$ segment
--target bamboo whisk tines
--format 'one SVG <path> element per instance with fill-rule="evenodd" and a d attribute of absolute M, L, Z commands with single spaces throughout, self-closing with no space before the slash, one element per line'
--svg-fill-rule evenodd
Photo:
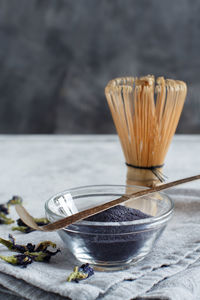
<path fill-rule="evenodd" d="M 159 77 L 156 82 L 154 76 L 149 75 L 144 77 L 138 78 L 128 77 L 111 80 L 106 87 L 105 92 L 107 99 L 117 132 L 119 136 L 122 147 L 128 168 L 127 183 L 152 186 L 155 182 L 162 181 L 163 177 L 161 172 L 165 157 L 174 134 L 182 111 L 187 91 L 186 84 L 182 81 L 167 79 Z"/>

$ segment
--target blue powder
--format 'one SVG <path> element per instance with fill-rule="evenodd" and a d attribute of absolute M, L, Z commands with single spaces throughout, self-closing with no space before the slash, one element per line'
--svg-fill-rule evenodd
<path fill-rule="evenodd" d="M 117 222 L 132 221 L 147 218 L 151 216 L 149 215 L 148 215 L 139 210 L 125 206 L 121 205 L 118 205 L 107 210 L 99 213 L 84 220 L 90 221 L 103 222 Z"/>
<path fill-rule="evenodd" d="M 62 238 L 74 245 L 73 252 L 77 251 L 80 258 L 83 252 L 83 259 L 92 262 L 92 260 L 97 261 L 101 264 L 101 262 L 106 262 L 116 264 L 123 261 L 126 262 L 135 257 L 141 256 L 145 254 L 147 250 L 157 237 L 157 231 L 153 228 L 149 230 L 143 222 L 136 224 L 124 225 L 117 223 L 118 222 L 123 222 L 149 218 L 151 216 L 136 209 L 121 205 L 119 205 L 90 217 L 84 220 L 92 222 L 99 222 L 99 225 L 90 226 L 86 224 L 82 224 L 81 226 L 75 224 L 69 225 L 68 229 L 72 229 L 67 232 L 58 231 Z M 117 224 L 112 226 L 106 226 L 105 222 L 115 222 Z M 81 233 L 76 234 L 76 226 L 81 229 Z M 161 226 L 160 231 L 163 231 L 163 226 Z"/>
<path fill-rule="evenodd" d="M 85 236 L 85 243 L 87 247 L 90 251 L 90 255 L 95 257 L 100 261 L 117 261 L 126 260 L 135 255 L 137 255 L 140 250 L 144 245 L 146 240 L 149 236 L 149 232 L 143 232 L 144 225 L 126 225 L 125 226 L 116 224 L 116 226 L 105 226 L 105 224 L 102 226 L 95 226 L 95 232 L 93 226 L 92 231 L 97 235 L 91 236 Z M 86 219 L 86 221 L 97 222 L 117 222 L 132 221 L 151 217 L 150 215 L 146 214 L 139 210 L 122 205 L 118 205 L 107 210 L 90 217 Z M 142 230 L 138 233 L 135 233 L 135 230 Z M 90 231 L 89 227 L 87 231 Z"/>

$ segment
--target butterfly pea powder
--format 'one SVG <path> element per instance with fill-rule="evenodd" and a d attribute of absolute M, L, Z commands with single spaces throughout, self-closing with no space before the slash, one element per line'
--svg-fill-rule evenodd
<path fill-rule="evenodd" d="M 97 259 L 101 260 L 112 261 L 117 261 L 126 260 L 130 255 L 130 253 L 138 253 L 144 243 L 146 236 L 145 232 L 134 234 L 135 229 L 135 225 L 122 226 L 124 225 L 119 225 L 113 227 L 109 226 L 104 228 L 100 228 L 102 235 L 96 237 L 96 241 L 91 242 L 89 246 L 92 252 L 95 252 Z M 122 222 L 133 221 L 143 219 L 150 217 L 150 215 L 146 214 L 139 210 L 122 205 L 118 205 L 100 213 L 90 217 L 85 220 L 95 222 Z M 102 234 L 105 233 L 105 235 Z"/>
<path fill-rule="evenodd" d="M 118 205 L 88 218 L 83 221 L 90 221 L 90 224 L 84 223 L 83 224 L 79 223 L 71 225 L 66 228 L 70 230 L 59 231 L 60 236 L 67 243 L 73 245 L 71 251 L 79 260 L 92 262 L 93 261 L 113 263 L 131 260 L 136 256 L 140 255 L 141 251 L 146 251 L 149 240 L 153 234 L 153 230 L 149 231 L 145 230 L 146 225 L 141 222 L 141 224 L 132 224 L 125 225 L 120 222 L 129 222 L 144 219 L 151 217 L 150 215 L 146 214 L 139 210 L 122 205 Z M 112 227 L 109 223 L 107 227 L 105 222 L 113 222 Z M 98 222 L 98 225 L 94 223 L 92 222 Z"/>
<path fill-rule="evenodd" d="M 84 219 L 88 221 L 103 222 L 119 222 L 132 221 L 147 218 L 151 216 L 147 214 L 146 214 L 139 210 L 125 206 L 121 205 L 118 205 L 107 210 L 87 218 L 88 219 Z"/>

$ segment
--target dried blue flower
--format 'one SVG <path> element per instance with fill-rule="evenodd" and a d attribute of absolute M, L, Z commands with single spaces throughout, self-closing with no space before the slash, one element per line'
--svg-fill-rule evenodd
<path fill-rule="evenodd" d="M 79 281 L 87 278 L 87 274 L 85 274 L 81 272 L 79 272 L 79 268 L 80 267 L 76 266 L 73 271 L 69 276 L 67 279 L 68 282 L 75 281 L 75 282 L 79 282 Z"/>
<path fill-rule="evenodd" d="M 94 271 L 92 267 L 90 267 L 88 263 L 84 264 L 79 268 L 79 271 L 84 273 L 88 274 L 88 277 L 92 276 L 94 273 Z"/>
<path fill-rule="evenodd" d="M 74 281 L 78 283 L 81 280 L 87 279 L 88 278 L 94 274 L 94 272 L 93 268 L 90 267 L 88 263 L 86 264 L 84 264 L 80 267 L 76 266 L 74 269 L 74 270 L 69 276 L 67 279 L 68 282 Z"/>
<path fill-rule="evenodd" d="M 11 204 L 12 205 L 22 204 L 23 201 L 21 197 L 20 196 L 16 196 L 16 195 L 11 198 L 13 199 L 10 199 L 7 203 L 8 208 Z"/>
<path fill-rule="evenodd" d="M 6 222 L 3 224 L 10 224 L 14 222 L 14 220 L 11 220 L 13 219 L 7 217 L 4 213 L 0 212 L 0 219 L 4 220 Z"/>
<path fill-rule="evenodd" d="M 15 240 L 12 235 L 9 234 L 9 240 L 6 240 L 2 238 L 0 238 L 0 243 L 7 247 L 10 251 L 11 250 L 18 252 L 23 253 L 26 251 L 27 251 L 27 250 L 26 246 L 16 244 L 15 241 Z"/>
<path fill-rule="evenodd" d="M 13 226 L 12 229 L 12 231 L 19 231 L 24 233 L 27 234 L 31 232 L 35 231 L 35 230 L 27 226 Z"/>
<path fill-rule="evenodd" d="M 0 258 L 5 261 L 13 265 L 15 265 L 25 267 L 29 264 L 31 264 L 33 261 L 34 260 L 30 257 L 26 255 L 22 254 L 17 254 L 19 255 L 8 256 L 4 256 L 0 255 Z"/>
<path fill-rule="evenodd" d="M 10 233 L 9 236 L 9 240 L 7 240 L 0 238 L 0 243 L 4 245 L 10 250 L 12 250 L 20 253 L 24 253 L 28 251 L 29 252 L 38 252 L 42 251 L 43 252 L 47 251 L 47 248 L 50 246 L 54 248 L 56 248 L 56 244 L 50 241 L 45 241 L 41 242 L 37 245 L 31 244 L 33 243 L 29 243 L 26 245 L 22 245 L 16 244 L 15 239 Z"/>
<path fill-rule="evenodd" d="M 48 250 L 36 252 L 25 252 L 24 254 L 28 255 L 30 257 L 35 261 L 40 262 L 49 262 L 52 256 L 54 256 L 58 253 L 62 251 L 59 249 L 58 249 L 54 252 L 52 252 Z"/>
<path fill-rule="evenodd" d="M 9 214 L 9 210 L 7 206 L 7 204 L 0 204 L 0 212 L 6 215 L 8 215 Z"/>
<path fill-rule="evenodd" d="M 35 230 L 28 226 L 20 219 L 18 219 L 17 222 L 18 226 L 16 226 L 12 227 L 12 230 L 15 231 L 20 231 L 24 233 L 29 233 L 35 231 Z M 34 219 L 38 226 L 43 226 L 49 223 L 48 219 L 44 218 L 36 218 Z"/>
<path fill-rule="evenodd" d="M 14 220 L 10 218 L 6 217 L 6 215 L 4 213 L 0 212 L 0 224 L 10 224 L 14 223 Z"/>
<path fill-rule="evenodd" d="M 16 244 L 15 239 L 11 234 L 9 234 L 9 238 L 11 245 L 12 246 L 10 246 L 12 250 L 17 252 L 22 253 L 29 251 L 33 251 L 35 247 L 35 245 L 34 245 L 30 243 L 29 243 L 26 245 L 22 245 Z"/>
<path fill-rule="evenodd" d="M 34 220 L 37 224 L 39 226 L 43 226 L 49 224 L 49 220 L 46 218 L 34 218 Z M 17 222 L 18 226 L 28 226 L 20 219 L 18 219 Z"/>
<path fill-rule="evenodd" d="M 5 220 L 0 218 L 0 224 L 5 224 Z"/>
<path fill-rule="evenodd" d="M 9 240 L 7 240 L 0 238 L 0 243 L 4 245 L 10 250 L 15 251 L 21 253 L 21 255 L 16 255 L 7 257 L 3 256 L 0 256 L 2 259 L 10 263 L 17 265 L 23 265 L 31 263 L 32 261 L 43 262 L 49 262 L 52 256 L 56 255 L 61 250 L 59 249 L 58 249 L 54 252 L 48 250 L 46 249 L 50 246 L 54 248 L 56 248 L 56 244 L 50 241 L 43 241 L 36 245 L 29 243 L 26 245 L 22 245 L 16 244 L 14 237 L 11 235 L 9 235 Z M 26 259 L 24 258 L 27 257 Z"/>
<path fill-rule="evenodd" d="M 12 219 L 7 217 L 7 216 L 9 213 L 9 209 L 10 205 L 12 205 L 21 204 L 22 202 L 22 198 L 18 196 L 13 196 L 11 200 L 10 199 L 7 203 L 3 204 L 0 204 L 0 224 L 9 224 L 14 223 L 14 219 L 13 221 Z"/>
<path fill-rule="evenodd" d="M 37 245 L 36 244 L 34 251 L 36 252 L 41 251 L 45 252 L 43 251 L 47 251 L 47 249 L 50 245 L 52 248 L 56 248 L 56 244 L 50 241 L 45 241 L 41 242 Z"/>

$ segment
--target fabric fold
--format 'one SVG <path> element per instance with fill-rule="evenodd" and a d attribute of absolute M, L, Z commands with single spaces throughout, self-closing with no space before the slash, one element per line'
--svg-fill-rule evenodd
<path fill-rule="evenodd" d="M 52 298 L 58 300 L 66 299 L 79 300 L 92 300 L 96 299 L 100 300 L 159 299 L 179 300 L 180 299 L 197 299 L 197 290 L 199 293 L 200 253 L 200 190 L 173 189 L 167 193 L 171 196 L 175 203 L 175 212 L 173 217 L 160 239 L 151 253 L 145 259 L 126 270 L 115 272 L 95 272 L 95 275 L 86 280 L 79 283 L 80 284 L 66 282 L 66 278 L 72 270 L 74 266 L 70 254 L 65 250 L 62 242 L 59 238 L 56 233 L 43 233 L 33 232 L 27 235 L 20 233 L 15 234 L 16 240 L 21 243 L 25 243 L 29 242 L 36 243 L 42 240 L 51 240 L 56 243 L 60 247 L 62 252 L 52 259 L 49 264 L 41 263 L 35 263 L 29 266 L 25 269 L 18 268 L 0 261 L 0 285 L 4 288 L 24 298 L 34 300 Z M 10 227 L 1 226 L 0 229 L 0 236 L 6 238 L 10 231 Z M 0 251 L 6 255 L 11 254 L 1 244 Z"/>

